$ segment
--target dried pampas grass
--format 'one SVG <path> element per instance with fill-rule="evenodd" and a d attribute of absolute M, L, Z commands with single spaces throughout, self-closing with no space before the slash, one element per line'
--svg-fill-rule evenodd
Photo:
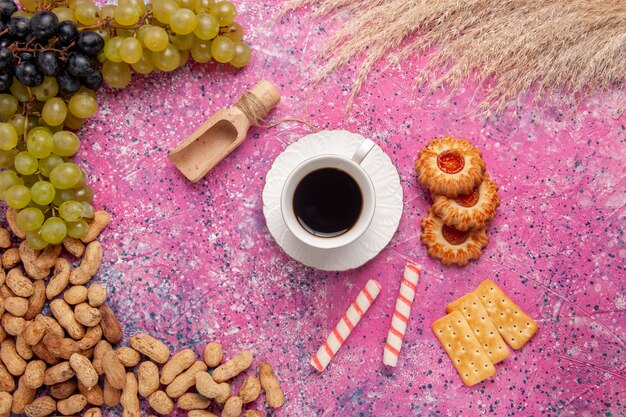
<path fill-rule="evenodd" d="M 322 79 L 354 57 L 362 54 L 363 58 L 353 87 L 350 104 L 375 64 L 385 57 L 389 65 L 403 64 L 409 57 L 433 51 L 426 66 L 415 78 L 416 85 L 429 85 L 432 89 L 445 85 L 457 88 L 464 79 L 474 78 L 485 92 L 482 104 L 485 108 L 500 111 L 532 92 L 536 101 L 546 99 L 554 92 L 569 95 L 575 102 L 597 90 L 608 88 L 623 88 L 626 75 L 626 1 L 621 0 L 317 0 L 291 0 L 286 7 L 286 11 L 309 5 L 317 5 L 313 14 L 320 16 L 341 12 L 348 15 L 348 20 L 326 44 L 319 54 L 325 63 L 317 78 Z"/>

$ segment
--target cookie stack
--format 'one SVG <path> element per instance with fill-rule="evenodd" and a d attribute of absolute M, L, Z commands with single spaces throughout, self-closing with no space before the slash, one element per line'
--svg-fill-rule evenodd
<path fill-rule="evenodd" d="M 416 167 L 419 182 L 430 190 L 433 204 L 429 209 L 428 216 L 421 221 L 422 230 L 421 241 L 428 249 L 428 255 L 439 260 L 445 265 L 455 264 L 459 266 L 467 265 L 469 261 L 478 259 L 489 240 L 486 233 L 500 203 L 497 184 L 488 178 L 481 151 L 464 139 L 446 137 L 442 139 L 435 139 L 419 152 Z"/>

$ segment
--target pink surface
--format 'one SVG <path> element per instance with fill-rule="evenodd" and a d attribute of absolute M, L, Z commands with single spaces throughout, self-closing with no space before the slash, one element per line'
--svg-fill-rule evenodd
<path fill-rule="evenodd" d="M 250 66 L 239 72 L 214 65 L 193 65 L 169 75 L 138 77 L 126 90 L 101 92 L 101 109 L 82 131 L 83 147 L 79 155 L 97 191 L 96 204 L 115 216 L 103 237 L 106 258 L 97 279 L 109 286 L 110 302 L 123 323 L 126 337 L 143 330 L 166 340 L 174 350 L 191 346 L 199 352 L 208 340 L 221 341 L 227 358 L 244 348 L 255 352 L 255 365 L 263 359 L 272 362 L 287 394 L 285 407 L 267 415 L 286 416 L 551 415 L 614 416 L 626 414 L 626 279 L 625 260 L 626 178 L 623 162 L 626 151 L 626 117 L 617 110 L 624 102 L 623 92 L 607 93 L 590 99 L 574 114 L 563 114 L 550 107 L 534 111 L 523 105 L 517 113 L 486 120 L 469 118 L 472 86 L 447 102 L 447 91 L 432 96 L 412 89 L 411 76 L 418 71 L 418 62 L 386 74 L 374 73 L 350 112 L 342 114 L 350 86 L 350 67 L 317 86 L 308 83 L 318 67 L 310 60 L 328 35 L 322 24 L 300 13 L 275 21 L 280 1 L 252 1 L 239 4 L 254 56 Z M 309 131 L 291 122 L 269 130 L 253 129 L 248 141 L 195 186 L 188 183 L 167 160 L 166 153 L 217 109 L 231 105 L 243 91 L 262 78 L 275 82 L 284 96 L 271 120 L 287 116 L 304 117 L 323 128 L 352 130 L 374 140 L 389 154 L 399 171 L 405 195 L 405 210 L 399 229 L 389 246 L 363 268 L 343 273 L 327 273 L 304 267 L 286 256 L 272 239 L 263 220 L 261 195 L 265 176 L 277 154 Z M 491 240 L 481 259 L 464 268 L 444 267 L 429 258 L 419 240 L 420 222 L 430 203 L 427 192 L 418 185 L 413 167 L 418 150 L 433 137 L 444 135 L 466 137 L 483 150 L 490 175 L 500 185 L 501 209 L 489 232 Z M 472 289 L 486 277 L 492 278 L 539 323 L 540 329 L 532 342 L 497 366 L 496 376 L 472 388 L 465 387 L 431 331 L 432 322 L 445 314 L 445 304 Z M 308 362 L 361 288 L 371 277 L 382 283 L 382 293 L 324 373 L 318 374 Z M 383 347 L 405 262 L 421 264 L 423 270 L 398 366 L 394 369 L 382 366 Z M 255 403 L 265 411 L 263 397 Z"/>

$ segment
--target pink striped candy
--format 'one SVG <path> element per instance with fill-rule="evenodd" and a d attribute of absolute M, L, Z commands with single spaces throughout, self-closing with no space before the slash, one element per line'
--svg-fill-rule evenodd
<path fill-rule="evenodd" d="M 384 349 L 383 359 L 383 363 L 390 366 L 395 367 L 397 363 L 410 314 L 412 305 L 414 298 L 419 277 L 420 270 L 418 266 L 411 264 L 406 264 L 395 308 Z"/>
<path fill-rule="evenodd" d="M 339 349 L 376 298 L 380 292 L 381 286 L 376 280 L 369 280 L 365 286 L 360 292 L 355 300 L 327 338 L 323 345 L 319 349 L 317 353 L 311 360 L 311 365 L 321 372 L 326 368 Z"/>

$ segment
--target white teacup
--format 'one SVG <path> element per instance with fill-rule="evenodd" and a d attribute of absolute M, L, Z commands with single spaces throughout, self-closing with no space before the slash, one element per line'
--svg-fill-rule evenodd
<path fill-rule="evenodd" d="M 374 215 L 376 202 L 374 187 L 369 175 L 360 165 L 375 145 L 373 141 L 365 139 L 351 158 L 334 154 L 324 154 L 313 157 L 303 162 L 294 169 L 287 178 L 282 189 L 281 198 L 281 212 L 286 225 L 295 237 L 308 246 L 321 249 L 332 249 L 345 246 L 353 242 L 361 236 L 369 227 Z M 351 177 L 360 189 L 362 201 L 360 213 L 355 223 L 345 232 L 336 236 L 327 237 L 322 233 L 317 233 L 304 227 L 298 219 L 294 209 L 294 195 L 298 186 L 305 177 L 314 172 L 326 168 L 331 168 L 342 171 Z"/>

